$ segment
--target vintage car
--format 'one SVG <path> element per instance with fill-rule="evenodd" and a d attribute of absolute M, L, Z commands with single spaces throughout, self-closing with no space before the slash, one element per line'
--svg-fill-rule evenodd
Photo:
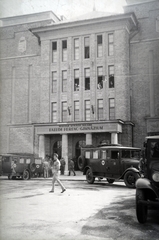
<path fill-rule="evenodd" d="M 144 151 L 143 158 L 141 161 L 141 170 L 143 177 L 137 180 L 136 185 L 136 213 L 139 223 L 145 223 L 147 220 L 148 209 L 152 208 L 159 209 L 159 136 L 147 136 L 144 145 L 145 150 Z"/>
<path fill-rule="evenodd" d="M 140 177 L 139 169 L 139 164 L 141 149 L 139 148 L 129 147 L 125 147 L 121 145 L 99 145 L 98 147 L 88 146 L 87 146 L 81 150 L 81 154 L 78 159 L 78 166 L 81 171 L 83 171 L 83 174 L 86 175 L 86 179 L 89 184 L 95 183 L 94 182 L 96 177 L 99 178 L 106 178 L 109 183 L 113 183 L 116 180 L 123 179 L 127 187 L 132 188 L 134 188 L 136 180 Z"/>
<path fill-rule="evenodd" d="M 41 176 L 39 175 L 43 174 L 43 167 L 42 158 L 36 157 L 34 155 L 28 154 L 1 154 L 0 157 L 0 175 L 4 176 L 8 176 L 8 179 L 19 178 L 21 178 L 27 180 L 34 176 Z"/>

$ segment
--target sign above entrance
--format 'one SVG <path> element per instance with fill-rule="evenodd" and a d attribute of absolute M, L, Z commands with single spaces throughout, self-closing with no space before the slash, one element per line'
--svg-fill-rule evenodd
<path fill-rule="evenodd" d="M 36 134 L 57 134 L 76 133 L 82 133 L 107 132 L 122 132 L 122 124 L 118 122 L 104 122 L 102 123 L 90 123 L 68 124 L 50 125 L 45 126 L 43 125 L 39 126 L 35 126 L 36 132 Z"/>

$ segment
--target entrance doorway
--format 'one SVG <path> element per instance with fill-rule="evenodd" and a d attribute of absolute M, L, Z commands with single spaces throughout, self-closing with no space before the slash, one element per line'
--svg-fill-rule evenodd
<path fill-rule="evenodd" d="M 56 153 L 58 154 L 58 158 L 61 159 L 62 147 L 62 141 L 58 141 L 54 143 L 53 148 L 53 154 Z"/>
<path fill-rule="evenodd" d="M 86 146 L 86 141 L 85 140 L 81 140 L 77 142 L 75 148 L 75 153 L 76 159 L 74 159 L 75 165 L 75 170 L 79 170 L 77 162 L 78 157 L 81 155 L 81 148 Z"/>

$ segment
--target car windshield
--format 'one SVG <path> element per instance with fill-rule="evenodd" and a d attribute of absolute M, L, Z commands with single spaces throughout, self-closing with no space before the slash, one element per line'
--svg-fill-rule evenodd
<path fill-rule="evenodd" d="M 150 149 L 152 150 L 150 150 L 151 158 L 159 158 L 159 142 L 157 141 L 152 141 L 150 145 Z"/>

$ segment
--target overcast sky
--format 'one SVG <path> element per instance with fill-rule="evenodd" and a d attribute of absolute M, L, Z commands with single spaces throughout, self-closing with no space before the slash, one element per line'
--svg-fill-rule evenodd
<path fill-rule="evenodd" d="M 96 10 L 96 11 L 109 12 L 123 12 L 123 6 L 127 4 L 125 0 L 0 0 L 0 17 L 7 17 L 26 14 L 45 11 L 52 10 L 59 18 L 62 14 L 63 15 L 68 19 L 93 11 L 94 5 Z"/>

